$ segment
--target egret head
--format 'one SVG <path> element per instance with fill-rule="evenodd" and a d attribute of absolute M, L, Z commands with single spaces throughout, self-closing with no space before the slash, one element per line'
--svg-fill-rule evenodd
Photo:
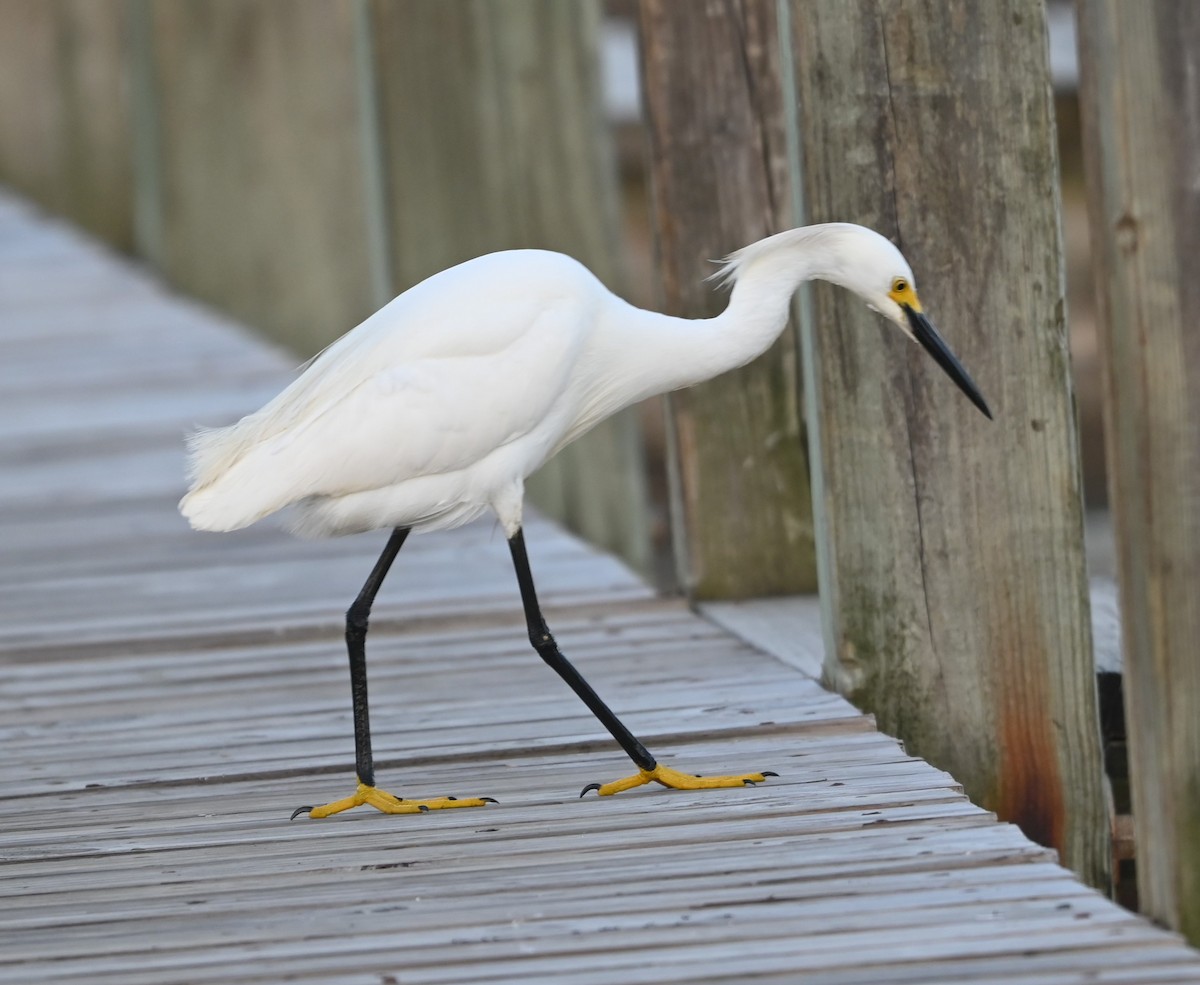
<path fill-rule="evenodd" d="M 764 284 L 782 285 L 792 290 L 807 279 L 822 279 L 848 289 L 863 298 L 869 306 L 900 327 L 906 335 L 922 346 L 978 409 L 990 419 L 992 415 L 977 386 L 928 319 L 919 301 L 911 268 L 897 247 L 882 235 L 866 227 L 849 223 L 823 223 L 782 232 L 748 245 L 727 257 L 712 278 L 725 285 L 752 282 L 760 292 Z"/>
<path fill-rule="evenodd" d="M 849 227 L 856 231 L 845 237 L 835 254 L 833 266 L 828 279 L 860 295 L 872 309 L 884 315 L 912 339 L 921 345 L 976 407 L 991 420 L 992 415 L 979 389 L 925 314 L 918 296 L 910 266 L 897 248 L 886 238 L 864 227 Z"/>

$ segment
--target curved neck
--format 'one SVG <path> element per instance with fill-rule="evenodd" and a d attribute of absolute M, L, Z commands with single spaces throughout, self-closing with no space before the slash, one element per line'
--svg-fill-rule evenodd
<path fill-rule="evenodd" d="M 765 351 L 778 337 L 787 323 L 791 299 L 800 284 L 813 278 L 828 278 L 832 273 L 824 247 L 828 227 L 816 226 L 789 232 L 790 240 L 776 244 L 769 239 L 747 250 L 772 245 L 736 262 L 734 287 L 724 312 L 710 319 L 686 319 L 640 309 L 622 302 L 620 309 L 609 314 L 604 335 L 614 341 L 613 357 L 624 369 L 622 390 L 628 389 L 628 404 L 655 394 L 693 385 L 744 365 Z"/>

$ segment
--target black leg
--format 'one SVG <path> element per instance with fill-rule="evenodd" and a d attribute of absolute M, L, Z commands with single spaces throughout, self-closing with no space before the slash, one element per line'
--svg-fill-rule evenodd
<path fill-rule="evenodd" d="M 522 530 L 518 529 L 509 542 L 526 618 L 530 641 L 540 656 L 571 688 L 584 702 L 641 770 L 654 770 L 657 764 L 655 759 L 644 746 L 624 725 L 600 698 L 587 682 L 560 652 L 544 620 L 538 601 L 527 557 Z"/>
<path fill-rule="evenodd" d="M 410 532 L 410 528 L 396 528 L 357 597 L 346 613 L 346 628 L 345 635 L 349 658 L 355 738 L 356 771 L 359 781 L 368 786 L 374 786 L 374 774 L 370 735 L 368 695 L 365 654 L 365 642 L 370 611 L 375 598 L 395 558 Z"/>

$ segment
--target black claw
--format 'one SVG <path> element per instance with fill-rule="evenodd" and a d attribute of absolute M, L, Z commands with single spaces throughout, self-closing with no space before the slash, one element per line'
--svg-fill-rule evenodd
<path fill-rule="evenodd" d="M 292 814 L 290 820 L 294 820 L 302 814 L 310 813 L 313 808 L 310 806 L 303 806 L 296 809 Z"/>
<path fill-rule="evenodd" d="M 748 786 L 752 786 L 752 787 L 757 785 L 755 781 L 748 779 L 743 779 L 743 783 Z"/>
<path fill-rule="evenodd" d="M 602 785 L 598 783 L 591 783 L 584 787 L 580 794 L 580 798 L 584 797 L 587 793 L 594 790 L 599 791 Z"/>
<path fill-rule="evenodd" d="M 423 813 L 427 812 L 431 809 L 426 805 L 418 805 L 419 811 Z"/>
<path fill-rule="evenodd" d="M 451 795 L 446 797 L 446 799 L 450 801 L 454 801 L 458 799 L 456 796 Z"/>
<path fill-rule="evenodd" d="M 779 774 L 771 771 L 761 771 L 764 777 L 778 777 Z"/>
<path fill-rule="evenodd" d="M 477 798 L 486 802 L 497 804 L 499 803 L 495 798 L 487 797 L 481 797 Z"/>

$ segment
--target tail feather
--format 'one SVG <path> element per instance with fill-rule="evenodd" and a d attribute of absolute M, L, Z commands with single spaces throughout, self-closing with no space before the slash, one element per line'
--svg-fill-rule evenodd
<path fill-rule="evenodd" d="M 220 428 L 198 428 L 187 437 L 188 458 L 187 473 L 192 487 L 179 503 L 179 510 L 195 530 L 228 531 L 243 528 L 275 511 L 280 506 L 265 501 L 264 490 L 239 481 L 238 468 L 257 442 L 259 437 L 254 414 L 233 425 Z"/>
<path fill-rule="evenodd" d="M 194 490 L 202 488 L 214 482 L 240 460 L 244 455 L 260 438 L 255 415 L 251 414 L 230 426 L 216 428 L 198 427 L 187 436 L 186 443 L 188 453 L 187 476 Z"/>
<path fill-rule="evenodd" d="M 179 503 L 179 510 L 194 529 L 206 531 L 230 531 L 244 528 L 274 511 L 242 507 L 238 508 L 220 495 L 219 487 L 210 486 L 189 492 Z"/>

